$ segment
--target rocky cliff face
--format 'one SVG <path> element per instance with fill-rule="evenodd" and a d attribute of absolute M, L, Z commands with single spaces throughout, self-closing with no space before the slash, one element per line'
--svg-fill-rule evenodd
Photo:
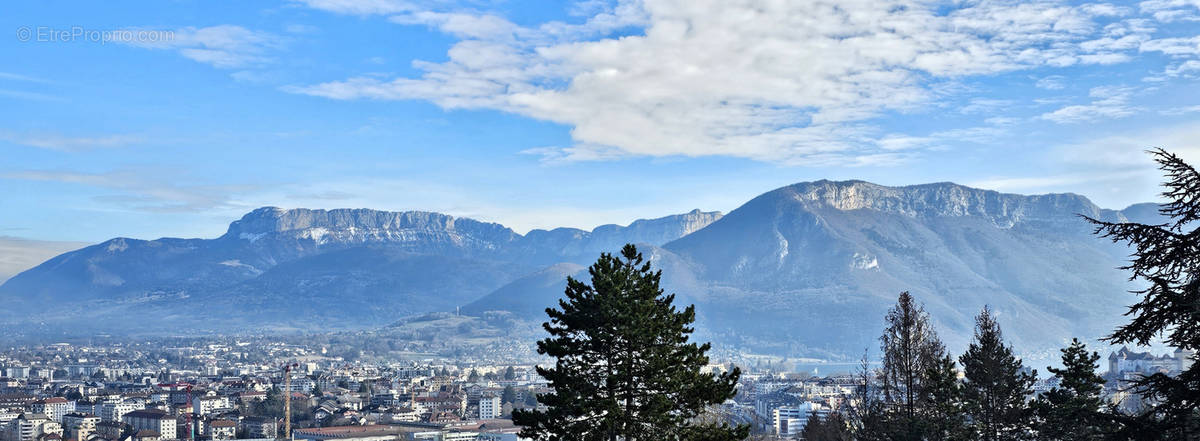
<path fill-rule="evenodd" d="M 499 224 L 483 222 L 436 213 L 415 211 L 403 212 L 392 212 L 364 209 L 344 209 L 326 210 L 294 209 L 286 210 L 274 207 L 265 207 L 253 211 L 231 225 L 222 239 L 256 242 L 266 237 L 311 241 L 318 245 L 344 245 L 374 243 L 412 244 L 423 247 L 434 243 L 470 250 L 497 250 L 519 239 L 518 235 L 510 229 Z"/>
<path fill-rule="evenodd" d="M 791 198 L 809 208 L 831 208 L 844 211 L 867 210 L 916 218 L 953 217 L 976 217 L 990 220 L 1000 227 L 1007 228 L 1021 222 L 1069 220 L 1077 214 L 1098 218 L 1115 219 L 1120 213 L 1101 209 L 1082 196 L 1074 194 L 1053 194 L 1029 196 L 978 189 L 950 183 L 941 183 L 896 187 L 889 187 L 861 181 L 823 181 L 786 186 L 759 197 L 764 199 Z"/>

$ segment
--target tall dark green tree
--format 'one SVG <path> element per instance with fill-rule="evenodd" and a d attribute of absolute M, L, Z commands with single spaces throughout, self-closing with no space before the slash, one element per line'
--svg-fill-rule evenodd
<path fill-rule="evenodd" d="M 964 440 L 970 438 L 964 411 L 963 388 L 958 378 L 955 361 L 951 356 L 945 355 L 930 367 L 926 374 L 926 388 L 925 401 L 921 415 L 926 440 L 935 441 Z"/>
<path fill-rule="evenodd" d="M 1169 220 L 1163 224 L 1117 223 L 1088 218 L 1096 227 L 1096 233 L 1117 242 L 1129 244 L 1134 250 L 1130 263 L 1121 268 L 1131 273 L 1131 279 L 1146 282 L 1147 288 L 1134 292 L 1142 298 L 1127 311 L 1130 322 L 1117 328 L 1107 339 L 1110 343 L 1147 345 L 1160 336 L 1168 345 L 1193 353 L 1200 349 L 1200 229 L 1196 226 L 1200 217 L 1200 173 L 1177 156 L 1162 149 L 1156 149 L 1149 152 L 1165 174 L 1166 180 L 1162 195 L 1167 201 L 1159 212 Z M 1200 364 L 1194 364 L 1175 377 L 1159 373 L 1145 377 L 1132 386 L 1146 397 L 1150 409 L 1137 421 L 1142 427 L 1140 433 L 1155 430 L 1162 439 L 1200 439 Z"/>
<path fill-rule="evenodd" d="M 1026 399 L 1032 392 L 1031 388 L 1036 379 L 1036 372 L 1026 373 L 1020 361 L 1003 341 L 1001 330 L 989 308 L 985 307 L 977 317 L 974 339 L 960 359 L 964 372 L 965 380 L 962 390 L 965 410 L 972 439 L 991 441 L 1021 440 L 1030 438 L 1032 416 Z"/>
<path fill-rule="evenodd" d="M 1106 412 L 1107 406 L 1101 395 L 1105 381 L 1096 372 L 1100 355 L 1094 352 L 1089 353 L 1085 345 L 1074 338 L 1069 346 L 1061 350 L 1063 369 L 1050 367 L 1049 371 L 1059 380 L 1059 385 L 1044 393 L 1035 400 L 1033 405 L 1037 418 L 1039 439 L 1049 441 L 1080 441 L 1101 439 L 1112 434 L 1115 428 L 1112 417 Z"/>
<path fill-rule="evenodd" d="M 895 306 L 889 310 L 885 318 L 887 326 L 880 338 L 882 355 L 882 366 L 879 372 L 884 413 L 881 422 L 886 425 L 882 429 L 891 440 L 925 440 L 928 419 L 937 417 L 930 394 L 930 375 L 938 373 L 936 368 L 945 356 L 945 350 L 930 322 L 929 316 L 908 292 L 901 292 Z"/>
<path fill-rule="evenodd" d="M 552 391 L 537 398 L 548 410 L 514 412 L 513 421 L 523 427 L 520 436 L 540 440 L 742 440 L 748 435 L 749 427 L 697 422 L 697 416 L 709 406 L 733 398 L 740 370 L 718 375 L 700 372 L 708 362 L 709 343 L 700 345 L 689 341 L 695 316 L 694 305 L 679 311 L 673 304 L 675 296 L 660 289 L 661 271 L 654 271 L 633 245 L 625 245 L 619 258 L 605 252 L 589 269 L 591 285 L 569 277 L 564 299 L 559 300 L 559 307 L 546 309 L 550 320 L 542 326 L 551 336 L 538 342 L 538 352 L 557 359 L 553 368 L 537 367 L 538 373 L 549 381 Z"/>

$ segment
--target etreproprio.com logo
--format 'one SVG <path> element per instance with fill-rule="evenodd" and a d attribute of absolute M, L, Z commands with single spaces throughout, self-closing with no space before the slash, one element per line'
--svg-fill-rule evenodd
<path fill-rule="evenodd" d="M 91 29 L 81 26 L 75 26 L 60 28 L 45 26 L 39 26 L 33 27 L 24 26 L 16 28 L 16 39 L 21 42 L 76 42 L 103 43 L 149 44 L 169 42 L 174 39 L 174 31 L 168 30 L 138 29 Z"/>

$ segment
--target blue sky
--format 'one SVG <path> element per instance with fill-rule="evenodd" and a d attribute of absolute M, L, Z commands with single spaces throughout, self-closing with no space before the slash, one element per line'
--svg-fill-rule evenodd
<path fill-rule="evenodd" d="M 43 240 L 98 241 L 113 237 L 215 237 L 243 213 L 260 206 L 429 210 L 499 222 L 520 231 L 557 226 L 591 227 L 700 209 L 728 211 L 762 192 L 790 183 L 820 179 L 860 179 L 892 185 L 947 181 L 1017 193 L 1076 192 L 1112 209 L 1155 198 L 1158 176 L 1142 149 L 1160 145 L 1200 162 L 1200 4 L 1186 0 L 1153 0 L 1127 3 L 846 1 L 839 2 L 665 1 L 499 2 L 310 0 L 283 2 L 25 2 L 7 5 L 1 17 L 0 114 L 0 235 Z"/>

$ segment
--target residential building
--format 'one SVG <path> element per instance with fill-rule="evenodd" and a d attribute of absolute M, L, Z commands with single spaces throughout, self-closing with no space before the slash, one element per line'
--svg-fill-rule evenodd
<path fill-rule="evenodd" d="M 501 397 L 492 395 L 493 396 L 484 396 L 479 399 L 478 410 L 478 419 L 491 419 L 498 418 L 501 414 Z"/>
<path fill-rule="evenodd" d="M 26 413 L 20 415 L 14 420 L 9 422 L 7 429 L 4 432 L 4 441 L 37 441 L 48 435 L 58 435 L 60 438 L 63 432 L 61 425 L 47 417 L 46 415 L 37 413 Z"/>
<path fill-rule="evenodd" d="M 135 430 L 139 432 L 145 430 L 156 431 L 159 435 L 159 439 L 167 440 L 176 438 L 177 428 L 177 423 L 176 418 L 169 415 L 164 411 L 153 409 L 144 409 L 130 412 L 124 415 L 122 419 L 123 422 L 130 425 Z"/>
<path fill-rule="evenodd" d="M 99 417 L 91 414 L 76 412 L 66 414 L 62 418 L 62 423 L 64 431 L 64 436 L 81 441 L 85 440 L 92 434 L 96 433 L 96 426 L 101 420 Z"/>
<path fill-rule="evenodd" d="M 117 422 L 121 422 L 124 415 L 139 409 L 141 407 L 133 403 L 119 402 L 105 402 L 101 407 L 99 416 L 101 417 L 102 421 Z"/>
<path fill-rule="evenodd" d="M 236 435 L 237 424 L 232 421 L 226 420 L 213 420 L 207 424 L 208 433 L 207 434 L 209 438 L 215 441 L 235 439 Z"/>
<path fill-rule="evenodd" d="M 42 413 L 55 422 L 62 423 L 62 416 L 75 410 L 74 402 L 69 401 L 62 397 L 53 397 L 34 402 L 30 409 L 35 413 Z"/>
<path fill-rule="evenodd" d="M 109 440 L 119 439 L 122 435 L 124 431 L 124 424 L 119 422 L 107 421 L 100 420 L 102 421 L 96 424 L 96 435 Z"/>
<path fill-rule="evenodd" d="M 207 395 L 203 396 L 198 396 L 193 398 L 193 403 L 192 407 L 195 413 L 202 415 L 209 415 L 221 410 L 225 410 L 231 408 L 228 398 L 224 396 L 212 395 Z"/>
<path fill-rule="evenodd" d="M 815 413 L 820 414 L 826 414 L 830 411 L 823 407 L 820 403 L 812 402 L 805 402 L 798 405 L 775 408 L 772 413 L 773 423 L 776 433 L 780 436 L 788 437 L 797 435 L 802 432 L 810 415 Z"/>

